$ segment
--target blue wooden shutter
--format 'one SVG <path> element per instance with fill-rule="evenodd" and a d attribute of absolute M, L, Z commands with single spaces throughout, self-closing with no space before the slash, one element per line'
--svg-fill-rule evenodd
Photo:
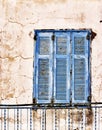
<path fill-rule="evenodd" d="M 55 103 L 68 103 L 70 99 L 70 72 L 69 74 L 70 66 L 70 54 L 69 56 L 70 50 L 70 37 L 69 33 L 57 32 L 55 34 L 54 49 L 54 95 Z"/>
<path fill-rule="evenodd" d="M 49 103 L 51 102 L 52 90 L 52 43 L 51 36 L 52 38 L 52 33 L 48 33 L 40 32 L 37 35 L 36 50 L 35 67 L 35 80 L 36 78 L 35 85 L 35 96 L 38 104 L 39 103 Z"/>
<path fill-rule="evenodd" d="M 72 35 L 72 102 L 75 103 L 86 103 L 88 102 L 89 90 L 89 59 L 88 61 L 89 57 L 89 41 L 87 39 L 88 32 L 82 32 L 76 33 L 78 32 L 73 32 Z"/>

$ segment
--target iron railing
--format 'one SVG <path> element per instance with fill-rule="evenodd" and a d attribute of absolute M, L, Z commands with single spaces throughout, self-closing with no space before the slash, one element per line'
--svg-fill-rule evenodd
<path fill-rule="evenodd" d="M 76 107 L 78 108 L 72 107 L 66 107 L 61 108 L 53 107 L 49 108 L 43 107 L 38 107 L 38 108 L 32 105 L 27 105 L 0 105 L 0 130 L 102 130 L 102 108 L 101 104 L 96 104 L 93 106 L 92 104 L 89 108 L 82 106 L 84 107 Z"/>

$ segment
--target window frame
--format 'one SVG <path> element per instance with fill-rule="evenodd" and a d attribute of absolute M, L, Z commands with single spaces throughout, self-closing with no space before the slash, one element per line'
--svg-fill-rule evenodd
<path fill-rule="evenodd" d="M 63 103 L 66 104 L 87 104 L 91 101 L 90 100 L 86 98 L 85 101 L 78 101 L 80 100 L 76 101 L 74 99 L 74 86 L 73 88 L 74 84 L 72 80 L 70 83 L 70 73 L 68 74 L 69 78 L 67 82 L 69 82 L 68 84 L 71 86 L 67 86 L 67 90 L 69 87 L 70 91 L 70 95 L 68 99 L 68 93 L 67 96 L 67 100 L 59 100 L 57 101 L 55 97 L 56 88 L 55 86 L 56 82 L 55 78 L 54 74 L 55 75 L 55 63 L 56 63 L 55 58 L 57 56 L 55 56 L 56 50 L 56 37 L 54 36 L 58 36 L 64 34 L 65 34 L 70 37 L 69 38 L 67 42 L 67 43 L 69 42 L 67 46 L 69 53 L 68 58 L 70 61 L 70 65 L 68 67 L 69 70 L 72 66 L 73 68 L 73 63 L 74 63 L 71 57 L 72 53 L 70 55 L 71 49 L 71 43 L 73 48 L 73 40 L 74 36 L 73 34 L 72 36 L 73 32 L 80 35 L 81 32 L 81 37 L 83 32 L 83 36 L 85 36 L 89 35 L 89 39 L 87 39 L 88 43 L 87 41 L 88 47 L 87 45 L 88 49 L 87 51 L 88 60 L 87 58 L 88 63 L 87 61 L 88 66 L 87 75 L 87 85 L 88 83 L 86 90 L 85 94 L 86 92 L 87 97 L 90 97 L 91 93 L 91 86 L 90 79 L 91 81 L 90 66 L 90 47 L 91 39 L 90 41 L 91 30 L 87 29 L 89 30 L 36 30 L 34 31 L 35 35 L 35 39 L 36 43 L 35 44 L 37 43 L 39 38 L 37 37 L 42 36 L 46 36 L 46 34 L 51 37 L 52 42 L 52 46 L 55 46 L 53 47 L 52 48 L 50 44 L 52 56 L 51 54 L 50 57 L 52 60 L 50 61 L 51 63 L 49 65 L 53 67 L 49 67 L 50 68 L 50 72 L 52 71 L 52 74 L 50 73 L 50 80 L 52 85 L 51 85 L 52 87 L 50 87 L 50 94 L 49 99 L 48 101 L 44 100 L 37 100 L 38 96 L 37 97 L 38 92 L 37 90 L 38 84 L 36 85 L 38 75 L 38 71 L 37 73 L 36 71 L 38 64 L 38 62 L 37 63 L 36 59 L 38 60 L 38 46 L 36 45 L 33 47 L 35 48 L 34 53 L 34 68 L 33 85 L 33 93 L 34 103 L 39 104 L 52 104 L 50 103 L 56 104 L 60 104 L 58 103 L 63 104 Z M 54 63 L 54 64 L 50 65 L 53 63 L 53 61 L 54 58 Z M 54 86 L 53 87 L 53 82 L 54 82 Z M 54 51 L 53 53 L 53 49 L 54 47 Z M 68 46 L 68 45 L 69 45 L 69 49 Z M 73 70 L 72 73 L 74 72 Z M 72 92 L 72 97 L 71 95 Z M 54 37 L 54 41 L 53 39 Z M 36 51 L 37 49 L 37 53 Z M 52 57 L 53 57 L 54 57 L 53 59 Z M 54 69 L 52 68 L 54 67 Z M 36 78 L 36 82 L 35 80 Z M 68 61 L 67 62 L 68 64 Z"/>

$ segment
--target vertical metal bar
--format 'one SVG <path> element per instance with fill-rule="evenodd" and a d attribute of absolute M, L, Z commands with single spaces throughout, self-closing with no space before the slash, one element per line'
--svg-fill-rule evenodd
<path fill-rule="evenodd" d="M 17 130 L 19 130 L 19 109 L 17 107 Z"/>
<path fill-rule="evenodd" d="M 9 130 L 9 108 L 7 111 L 7 130 Z"/>
<path fill-rule="evenodd" d="M 68 130 L 70 130 L 70 109 L 68 109 Z"/>
<path fill-rule="evenodd" d="M 83 108 L 82 110 L 82 115 L 81 126 L 81 130 L 83 130 Z"/>
<path fill-rule="evenodd" d="M 22 130 L 22 109 L 20 109 L 20 130 Z"/>
<path fill-rule="evenodd" d="M 55 130 L 58 130 L 58 112 L 57 114 L 58 110 L 56 108 L 55 111 Z"/>
<path fill-rule="evenodd" d="M 41 122 L 42 125 L 41 126 L 42 129 L 40 130 L 46 130 L 46 109 L 44 109 L 42 110 L 41 119 L 42 119 Z"/>
<path fill-rule="evenodd" d="M 4 130 L 6 130 L 6 109 L 4 109 Z"/>
<path fill-rule="evenodd" d="M 57 130 L 57 111 L 56 113 L 57 110 L 55 108 L 55 130 Z"/>
<path fill-rule="evenodd" d="M 97 130 L 97 108 L 95 108 L 95 130 Z"/>
<path fill-rule="evenodd" d="M 30 130 L 32 130 L 32 108 L 30 108 Z"/>
<path fill-rule="evenodd" d="M 71 115 L 72 119 L 71 124 L 71 129 L 73 130 L 73 110 L 72 108 Z"/>

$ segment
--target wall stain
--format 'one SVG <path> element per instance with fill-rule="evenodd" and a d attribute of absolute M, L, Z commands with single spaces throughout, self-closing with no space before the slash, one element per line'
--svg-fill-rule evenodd
<path fill-rule="evenodd" d="M 74 120 L 76 123 L 81 122 L 83 119 L 83 111 L 81 110 L 72 110 L 70 114 L 70 118 Z M 86 122 L 87 126 L 92 125 L 93 121 L 93 113 L 92 109 L 87 109 L 86 111 L 85 109 L 85 114 Z"/>
<path fill-rule="evenodd" d="M 77 20 L 83 23 L 85 22 L 85 17 L 84 13 L 81 13 L 76 16 L 76 20 Z"/>
<path fill-rule="evenodd" d="M 92 109 L 87 109 L 86 114 L 87 125 L 91 125 L 93 121 L 93 113 Z"/>
<path fill-rule="evenodd" d="M 83 22 L 85 21 L 85 17 L 84 13 L 81 13 L 80 17 L 80 21 Z"/>

